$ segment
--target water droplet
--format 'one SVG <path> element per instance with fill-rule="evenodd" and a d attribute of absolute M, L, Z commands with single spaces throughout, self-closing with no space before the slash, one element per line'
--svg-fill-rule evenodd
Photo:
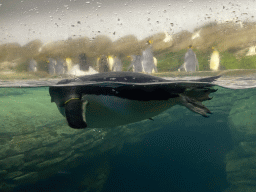
<path fill-rule="evenodd" d="M 88 1 L 85 3 L 90 4 L 90 2 Z"/>
<path fill-rule="evenodd" d="M 99 9 L 101 6 L 98 6 Z"/>

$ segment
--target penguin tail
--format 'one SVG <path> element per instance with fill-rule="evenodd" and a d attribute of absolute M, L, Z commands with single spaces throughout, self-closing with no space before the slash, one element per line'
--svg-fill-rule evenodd
<path fill-rule="evenodd" d="M 208 117 L 207 113 L 208 114 L 212 114 L 212 112 L 206 107 L 202 104 L 202 102 L 207 100 L 211 100 L 212 98 L 209 97 L 209 94 L 218 90 L 216 89 L 208 88 L 204 88 L 200 89 L 196 88 L 195 89 L 189 90 L 181 94 L 179 94 L 180 98 L 180 104 L 186 107 L 190 110 L 201 115 L 205 117 Z"/>

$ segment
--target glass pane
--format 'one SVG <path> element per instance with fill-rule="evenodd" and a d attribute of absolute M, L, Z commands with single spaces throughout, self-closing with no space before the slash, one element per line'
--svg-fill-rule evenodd
<path fill-rule="evenodd" d="M 232 192 L 255 191 L 255 113 L 256 33 L 255 12 L 256 4 L 255 0 L 242 1 L 192 0 L 64 0 L 0 0 L 0 191 L 6 192 L 19 191 L 73 192 L 146 191 Z"/>
<path fill-rule="evenodd" d="M 25 0 L 21 1 L 2 1 L 1 6 L 0 69 L 2 80 L 71 78 L 77 76 L 109 71 L 129 71 L 142 72 L 160 76 L 185 76 L 189 75 L 208 76 L 223 74 L 231 75 L 236 74 L 250 74 L 255 72 L 255 43 L 254 2 L 246 2 L 248 3 L 223 1 L 160 1 L 156 2 L 152 1 L 86 1 L 74 0 L 57 2 L 53 1 L 34 1 Z"/>

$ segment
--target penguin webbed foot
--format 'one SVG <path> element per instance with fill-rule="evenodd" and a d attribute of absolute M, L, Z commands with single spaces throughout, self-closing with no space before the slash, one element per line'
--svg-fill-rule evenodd
<path fill-rule="evenodd" d="M 207 114 L 212 114 L 212 112 L 200 102 L 194 99 L 184 95 L 180 94 L 181 99 L 181 103 L 190 110 L 196 113 L 200 114 L 204 117 L 210 117 L 206 114 L 209 113 Z"/>

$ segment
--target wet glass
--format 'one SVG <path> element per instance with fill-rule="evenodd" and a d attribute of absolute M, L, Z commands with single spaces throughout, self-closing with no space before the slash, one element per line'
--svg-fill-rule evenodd
<path fill-rule="evenodd" d="M 162 1 L 158 3 L 151 1 L 129 1 L 125 2 L 107 1 L 65 1 L 57 2 L 45 1 L 41 2 L 24 0 L 15 2 L 10 1 L 1 3 L 1 15 L 0 64 L 1 80 L 44 80 L 66 78 L 109 71 L 129 71 L 142 72 L 159 76 L 185 76 L 189 75 L 210 76 L 220 74 L 250 74 L 255 72 L 255 47 L 253 2 L 243 3 L 239 1 L 235 2 L 223 1 Z M 191 49 L 191 53 L 185 59 L 185 53 Z"/>
<path fill-rule="evenodd" d="M 108 0 L 68 0 L 52 1 L 30 0 L 9 0 L 0 2 L 0 146 L 0 191 L 38 191 L 40 187 L 44 191 L 112 191 L 120 188 L 120 191 L 228 191 L 254 190 L 255 179 L 250 162 L 254 162 L 255 89 L 256 83 L 256 46 L 255 1 L 247 1 L 159 0 L 130 0 L 124 1 Z M 105 128 L 103 123 L 80 130 L 72 129 L 86 122 L 86 117 L 81 115 L 79 109 L 85 114 L 95 100 L 104 103 L 113 113 L 106 113 L 104 108 L 97 108 L 97 121 L 104 119 L 116 121 L 110 129 Z M 183 105 L 191 111 L 177 105 L 156 116 L 140 118 L 140 114 L 153 110 L 163 108 L 165 97 L 149 97 L 153 94 L 164 95 L 168 89 L 174 92 L 169 98 L 183 98 Z M 105 99 L 104 94 L 132 100 L 140 100 L 128 106 L 127 102 Z M 91 93 L 80 95 L 74 90 L 80 90 L 79 86 L 87 86 Z M 209 109 L 215 114 L 203 120 L 199 114 L 204 115 Z M 118 115 L 120 111 L 131 116 L 124 122 Z M 143 111 L 137 112 L 130 110 L 140 106 L 142 99 L 144 103 Z M 213 81 L 197 80 L 217 76 Z M 123 95 L 131 93 L 136 96 L 127 97 Z M 80 115 L 80 119 L 67 120 L 72 118 Z M 158 100 L 161 102 L 152 104 L 151 100 Z M 200 103 L 205 100 L 207 108 Z M 210 101 L 209 94 L 213 95 L 214 99 Z M 147 75 L 140 81 L 141 75 Z M 67 110 L 68 104 L 73 109 Z M 81 101 L 87 99 L 89 103 Z"/>

